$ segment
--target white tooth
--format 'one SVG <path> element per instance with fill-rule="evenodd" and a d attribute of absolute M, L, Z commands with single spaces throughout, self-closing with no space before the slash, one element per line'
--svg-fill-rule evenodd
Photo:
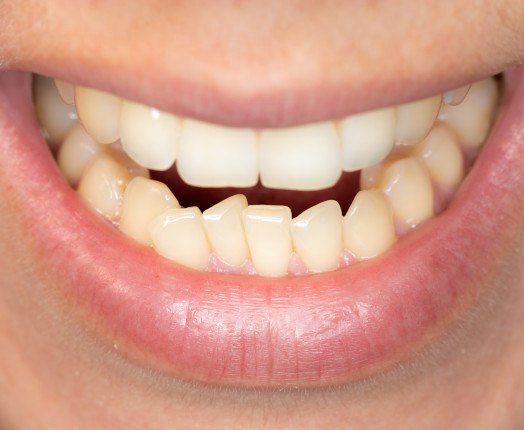
<path fill-rule="evenodd" d="M 294 248 L 297 253 L 310 272 L 316 273 L 334 270 L 338 267 L 343 249 L 342 236 L 342 215 L 340 205 L 335 200 L 331 200 L 320 203 L 306 210 L 291 222 L 291 232 Z"/>
<path fill-rule="evenodd" d="M 248 206 L 242 213 L 244 228 L 253 264 L 257 272 L 261 276 L 276 277 L 286 275 L 290 257 L 292 250 L 292 243 L 290 233 L 291 212 L 290 208 L 286 206 L 256 205 Z"/>
<path fill-rule="evenodd" d="M 52 80 L 44 77 L 36 75 L 34 84 L 35 98 L 35 106 L 36 114 L 41 125 L 45 130 L 47 135 L 46 138 L 51 147 L 57 148 L 59 143 L 61 143 L 70 129 L 77 123 L 77 114 L 74 106 L 65 104 L 61 98 Z"/>
<path fill-rule="evenodd" d="M 341 175 L 341 147 L 338 135 L 334 124 L 326 122 L 284 129 L 262 130 L 260 137 L 260 178 L 263 185 L 268 188 L 300 190 L 316 190 L 331 187 L 337 182 Z"/>
<path fill-rule="evenodd" d="M 149 169 L 163 171 L 169 169 L 175 161 L 177 152 L 177 141 L 180 130 L 180 120 L 172 115 L 140 104 L 128 101 L 123 101 L 120 123 L 120 137 L 123 149 L 129 157 L 139 164 Z"/>
<path fill-rule="evenodd" d="M 103 151 L 103 147 L 92 139 L 81 124 L 76 124 L 69 132 L 66 136 L 59 150 L 57 160 L 59 166 L 64 176 L 73 187 L 76 187 L 86 167 Z"/>
<path fill-rule="evenodd" d="M 111 94 L 93 89 L 81 87 L 75 87 L 75 99 L 79 117 L 87 131 L 97 142 L 106 144 L 114 142 L 119 139 L 119 127 L 121 107 L 121 99 Z"/>
<path fill-rule="evenodd" d="M 119 227 L 122 232 L 128 236 L 143 244 L 152 244 L 149 232 L 149 224 L 158 216 L 168 209 L 180 207 L 179 203 L 166 185 L 160 182 L 148 179 L 137 177 L 129 183 L 124 193 L 120 221 Z"/>
<path fill-rule="evenodd" d="M 443 102 L 448 105 L 456 106 L 462 102 L 468 93 L 472 85 L 469 84 L 447 92 L 443 94 Z"/>
<path fill-rule="evenodd" d="M 58 92 L 60 96 L 64 102 L 69 105 L 74 105 L 75 101 L 75 90 L 73 85 L 67 82 L 55 79 L 54 82 Z"/>
<path fill-rule="evenodd" d="M 360 170 L 380 162 L 389 154 L 393 146 L 395 140 L 396 118 L 395 108 L 387 108 L 348 117 L 340 122 L 340 128 L 342 140 L 342 144 L 343 170 L 348 172 Z"/>
<path fill-rule="evenodd" d="M 258 178 L 258 147 L 255 132 L 249 129 L 237 129 L 215 125 L 193 120 L 185 120 L 180 138 L 177 168 L 182 179 L 190 185 L 202 187 L 250 187 L 256 185 Z"/>
<path fill-rule="evenodd" d="M 149 229 L 154 248 L 159 254 L 180 264 L 196 270 L 205 270 L 208 265 L 210 250 L 209 246 L 202 222 L 202 215 L 199 209 L 195 207 L 180 209 L 170 209 L 166 211 L 159 216 L 150 224 Z"/>
<path fill-rule="evenodd" d="M 249 252 L 242 223 L 242 212 L 247 206 L 247 200 L 245 196 L 240 194 L 229 197 L 203 212 L 203 220 L 209 241 L 213 250 L 222 261 L 231 266 L 240 267 L 249 259 Z"/>
<path fill-rule="evenodd" d="M 413 228 L 421 222 L 433 216 L 434 210 L 434 198 L 432 184 L 428 171 L 420 161 L 415 158 L 406 158 L 391 163 L 384 171 L 380 180 L 380 187 L 384 192 L 390 201 L 395 217 L 406 226 Z"/>
<path fill-rule="evenodd" d="M 406 144 L 412 144 L 420 142 L 429 132 L 433 125 L 438 115 L 442 100 L 442 96 L 438 95 L 433 97 L 397 106 L 397 118 L 396 141 Z"/>
<path fill-rule="evenodd" d="M 439 119 L 449 126 L 457 135 L 461 144 L 470 149 L 478 149 L 486 139 L 490 129 L 495 109 L 497 105 L 498 93 L 497 83 L 491 78 L 473 84 L 463 102 L 456 106 L 444 105 L 439 115 Z"/>
<path fill-rule="evenodd" d="M 345 248 L 354 256 L 359 260 L 363 260 L 373 258 L 383 253 L 391 247 L 396 241 L 396 236 L 392 210 L 390 205 L 387 199 L 381 191 L 377 190 L 367 190 L 357 193 L 346 215 L 343 220 L 343 232 Z"/>

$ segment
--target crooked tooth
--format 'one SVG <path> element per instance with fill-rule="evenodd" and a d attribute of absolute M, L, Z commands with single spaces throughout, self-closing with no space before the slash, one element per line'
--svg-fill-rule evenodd
<path fill-rule="evenodd" d="M 291 222 L 291 232 L 294 248 L 297 253 L 310 272 L 315 273 L 334 270 L 339 266 L 340 258 L 343 250 L 342 235 L 342 215 L 340 205 L 335 200 L 331 200 L 320 203 L 306 210 Z"/>
<path fill-rule="evenodd" d="M 341 176 L 341 150 L 339 138 L 334 124 L 328 122 L 284 129 L 265 130 L 260 133 L 260 178 L 263 185 L 268 188 L 303 190 L 315 190 L 327 188 L 333 186 Z"/>
<path fill-rule="evenodd" d="M 395 139 L 396 117 L 395 108 L 387 108 L 348 117 L 340 122 L 340 129 L 342 141 L 342 166 L 343 170 L 348 172 L 360 170 L 380 162 L 389 154 L 393 146 Z"/>
<path fill-rule="evenodd" d="M 67 82 L 55 79 L 54 82 L 57 90 L 60 96 L 65 103 L 69 105 L 74 105 L 75 101 L 75 90 L 73 85 Z"/>
<path fill-rule="evenodd" d="M 121 107 L 121 98 L 108 93 L 88 88 L 80 87 L 75 87 L 75 99 L 79 117 L 87 131 L 97 142 L 106 144 L 116 142 L 119 138 L 119 127 Z"/>
<path fill-rule="evenodd" d="M 354 256 L 359 260 L 364 260 L 376 257 L 389 249 L 396 241 L 396 236 L 392 209 L 385 195 L 380 190 L 365 190 L 359 192 L 355 197 L 343 220 L 343 227 L 344 247 Z"/>
<path fill-rule="evenodd" d="M 135 177 L 127 186 L 124 193 L 119 228 L 123 233 L 141 243 L 147 245 L 152 244 L 149 229 L 150 223 L 157 217 L 168 209 L 179 208 L 180 206 L 177 200 L 166 185 L 161 182 L 139 177 Z"/>
<path fill-rule="evenodd" d="M 205 270 L 208 265 L 210 249 L 202 222 L 202 215 L 199 209 L 195 207 L 180 209 L 168 209 L 151 222 L 149 229 L 152 242 L 155 249 L 161 255 L 178 263 L 196 270 Z"/>
<path fill-rule="evenodd" d="M 497 104 L 498 94 L 497 84 L 494 79 L 490 78 L 473 84 L 464 100 L 459 105 L 455 106 L 444 105 L 439 115 L 439 119 L 451 128 L 457 135 L 461 144 L 470 149 L 478 149 L 486 139 L 490 129 L 495 109 Z"/>
<path fill-rule="evenodd" d="M 256 185 L 258 180 L 258 148 L 256 136 L 254 130 L 229 128 L 193 120 L 185 120 L 179 143 L 179 153 L 177 163 L 177 169 L 182 179 L 188 184 L 201 187 L 250 187 Z"/>
<path fill-rule="evenodd" d="M 203 212 L 203 221 L 207 236 L 213 250 L 222 261 L 231 266 L 238 267 L 242 266 L 249 258 L 249 251 L 242 223 L 242 212 L 247 206 L 247 200 L 245 196 L 240 194 L 229 197 Z"/>
<path fill-rule="evenodd" d="M 397 106 L 397 116 L 396 139 L 398 142 L 406 144 L 414 144 L 419 142 L 428 134 L 436 119 L 440 109 L 442 100 L 442 96 L 436 96 L 404 104 Z"/>
<path fill-rule="evenodd" d="M 123 101 L 120 122 L 120 137 L 123 150 L 137 163 L 149 169 L 162 171 L 170 168 L 175 161 L 177 153 L 177 141 L 180 130 L 180 120 L 172 115 L 144 105 L 128 101 Z"/>
<path fill-rule="evenodd" d="M 444 93 L 443 96 L 443 101 L 446 105 L 450 105 L 455 106 L 461 103 L 465 98 L 471 88 L 471 84 L 469 84 Z"/>
<path fill-rule="evenodd" d="M 75 107 L 64 103 L 59 94 L 52 80 L 36 74 L 35 79 L 34 90 L 35 94 L 34 101 L 37 118 L 47 134 L 46 139 L 51 146 L 56 148 L 62 141 L 71 128 L 77 123 L 77 113 Z"/>
<path fill-rule="evenodd" d="M 431 180 L 426 168 L 420 161 L 415 158 L 405 158 L 394 162 L 385 168 L 380 180 L 380 187 L 389 199 L 396 219 L 406 226 L 413 228 L 423 221 L 433 216 L 434 212 L 434 198 Z"/>
<path fill-rule="evenodd" d="M 256 205 L 249 206 L 243 211 L 242 215 L 244 227 L 253 265 L 260 276 L 276 277 L 287 275 L 289 261 L 292 250 L 292 243 L 290 234 L 291 212 L 290 208 L 286 206 Z"/>

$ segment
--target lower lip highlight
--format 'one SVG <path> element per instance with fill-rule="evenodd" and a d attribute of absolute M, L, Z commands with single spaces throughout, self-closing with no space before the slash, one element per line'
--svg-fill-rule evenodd
<path fill-rule="evenodd" d="M 346 382 L 370 376 L 406 356 L 433 336 L 441 335 L 457 314 L 474 305 L 483 285 L 487 283 L 508 240 L 521 202 L 513 197 L 524 191 L 519 175 L 524 169 L 524 148 L 517 143 L 521 126 L 517 121 L 524 116 L 524 72 L 509 74 L 506 98 L 498 123 L 481 155 L 447 211 L 403 239 L 383 257 L 335 272 L 303 277 L 274 279 L 194 272 L 161 258 L 152 250 L 132 243 L 90 212 L 60 176 L 32 118 L 28 75 L 5 73 L 0 77 L 0 124 L 4 150 L 0 158 L 2 182 L 9 185 L 7 198 L 14 204 L 30 239 L 34 259 L 38 258 L 52 282 L 49 287 L 61 293 L 101 338 L 116 344 L 127 357 L 176 377 L 210 383 L 249 386 L 315 386 Z"/>

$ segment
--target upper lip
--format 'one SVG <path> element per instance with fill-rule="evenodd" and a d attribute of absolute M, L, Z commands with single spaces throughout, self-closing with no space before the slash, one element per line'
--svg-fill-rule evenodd
<path fill-rule="evenodd" d="M 378 259 L 334 272 L 305 277 L 272 280 L 219 274 L 196 273 L 168 262 L 150 250 L 130 242 L 91 214 L 58 174 L 53 161 L 32 121 L 28 78 L 9 72 L 0 78 L 0 106 L 9 106 L 0 117 L 0 129 L 4 130 L 4 150 L 0 159 L 1 174 L 10 185 L 8 194 L 32 238 L 32 253 L 41 257 L 57 291 L 61 292 L 79 308 L 88 310 L 87 324 L 99 330 L 102 337 L 118 343 L 127 355 L 176 376 L 211 383 L 266 385 L 320 385 L 345 382 L 373 374 L 411 353 L 416 346 L 424 344 L 431 335 L 440 335 L 458 312 L 464 311 L 482 292 L 511 233 L 511 226 L 520 201 L 511 197 L 524 191 L 518 174 L 524 167 L 524 146 L 516 144 L 520 134 L 517 119 L 523 115 L 524 73 L 520 70 L 509 74 L 509 87 L 498 123 L 483 153 L 447 211 L 400 241 L 391 252 Z"/>

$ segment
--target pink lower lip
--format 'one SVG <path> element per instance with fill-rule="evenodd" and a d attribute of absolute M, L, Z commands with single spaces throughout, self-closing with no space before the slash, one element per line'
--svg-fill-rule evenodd
<path fill-rule="evenodd" d="M 194 272 L 166 261 L 150 249 L 132 243 L 90 212 L 60 176 L 31 116 L 29 76 L 24 74 L 8 73 L 0 74 L 0 122 L 1 138 L 0 173 L 7 195 L 28 235 L 27 239 L 34 259 L 45 269 L 49 287 L 63 294 L 103 339 L 116 344 L 127 357 L 174 376 L 209 383 L 268 386 L 307 386 L 346 382 L 368 376 L 407 356 L 431 337 L 444 333 L 449 322 L 472 306 L 491 276 L 524 203 L 514 196 L 523 195 L 524 148 L 519 139 L 524 133 L 524 69 L 508 74 L 508 87 L 500 118 L 488 144 L 448 210 L 399 242 L 391 252 L 381 258 L 331 273 L 299 278 L 271 279 Z"/>

